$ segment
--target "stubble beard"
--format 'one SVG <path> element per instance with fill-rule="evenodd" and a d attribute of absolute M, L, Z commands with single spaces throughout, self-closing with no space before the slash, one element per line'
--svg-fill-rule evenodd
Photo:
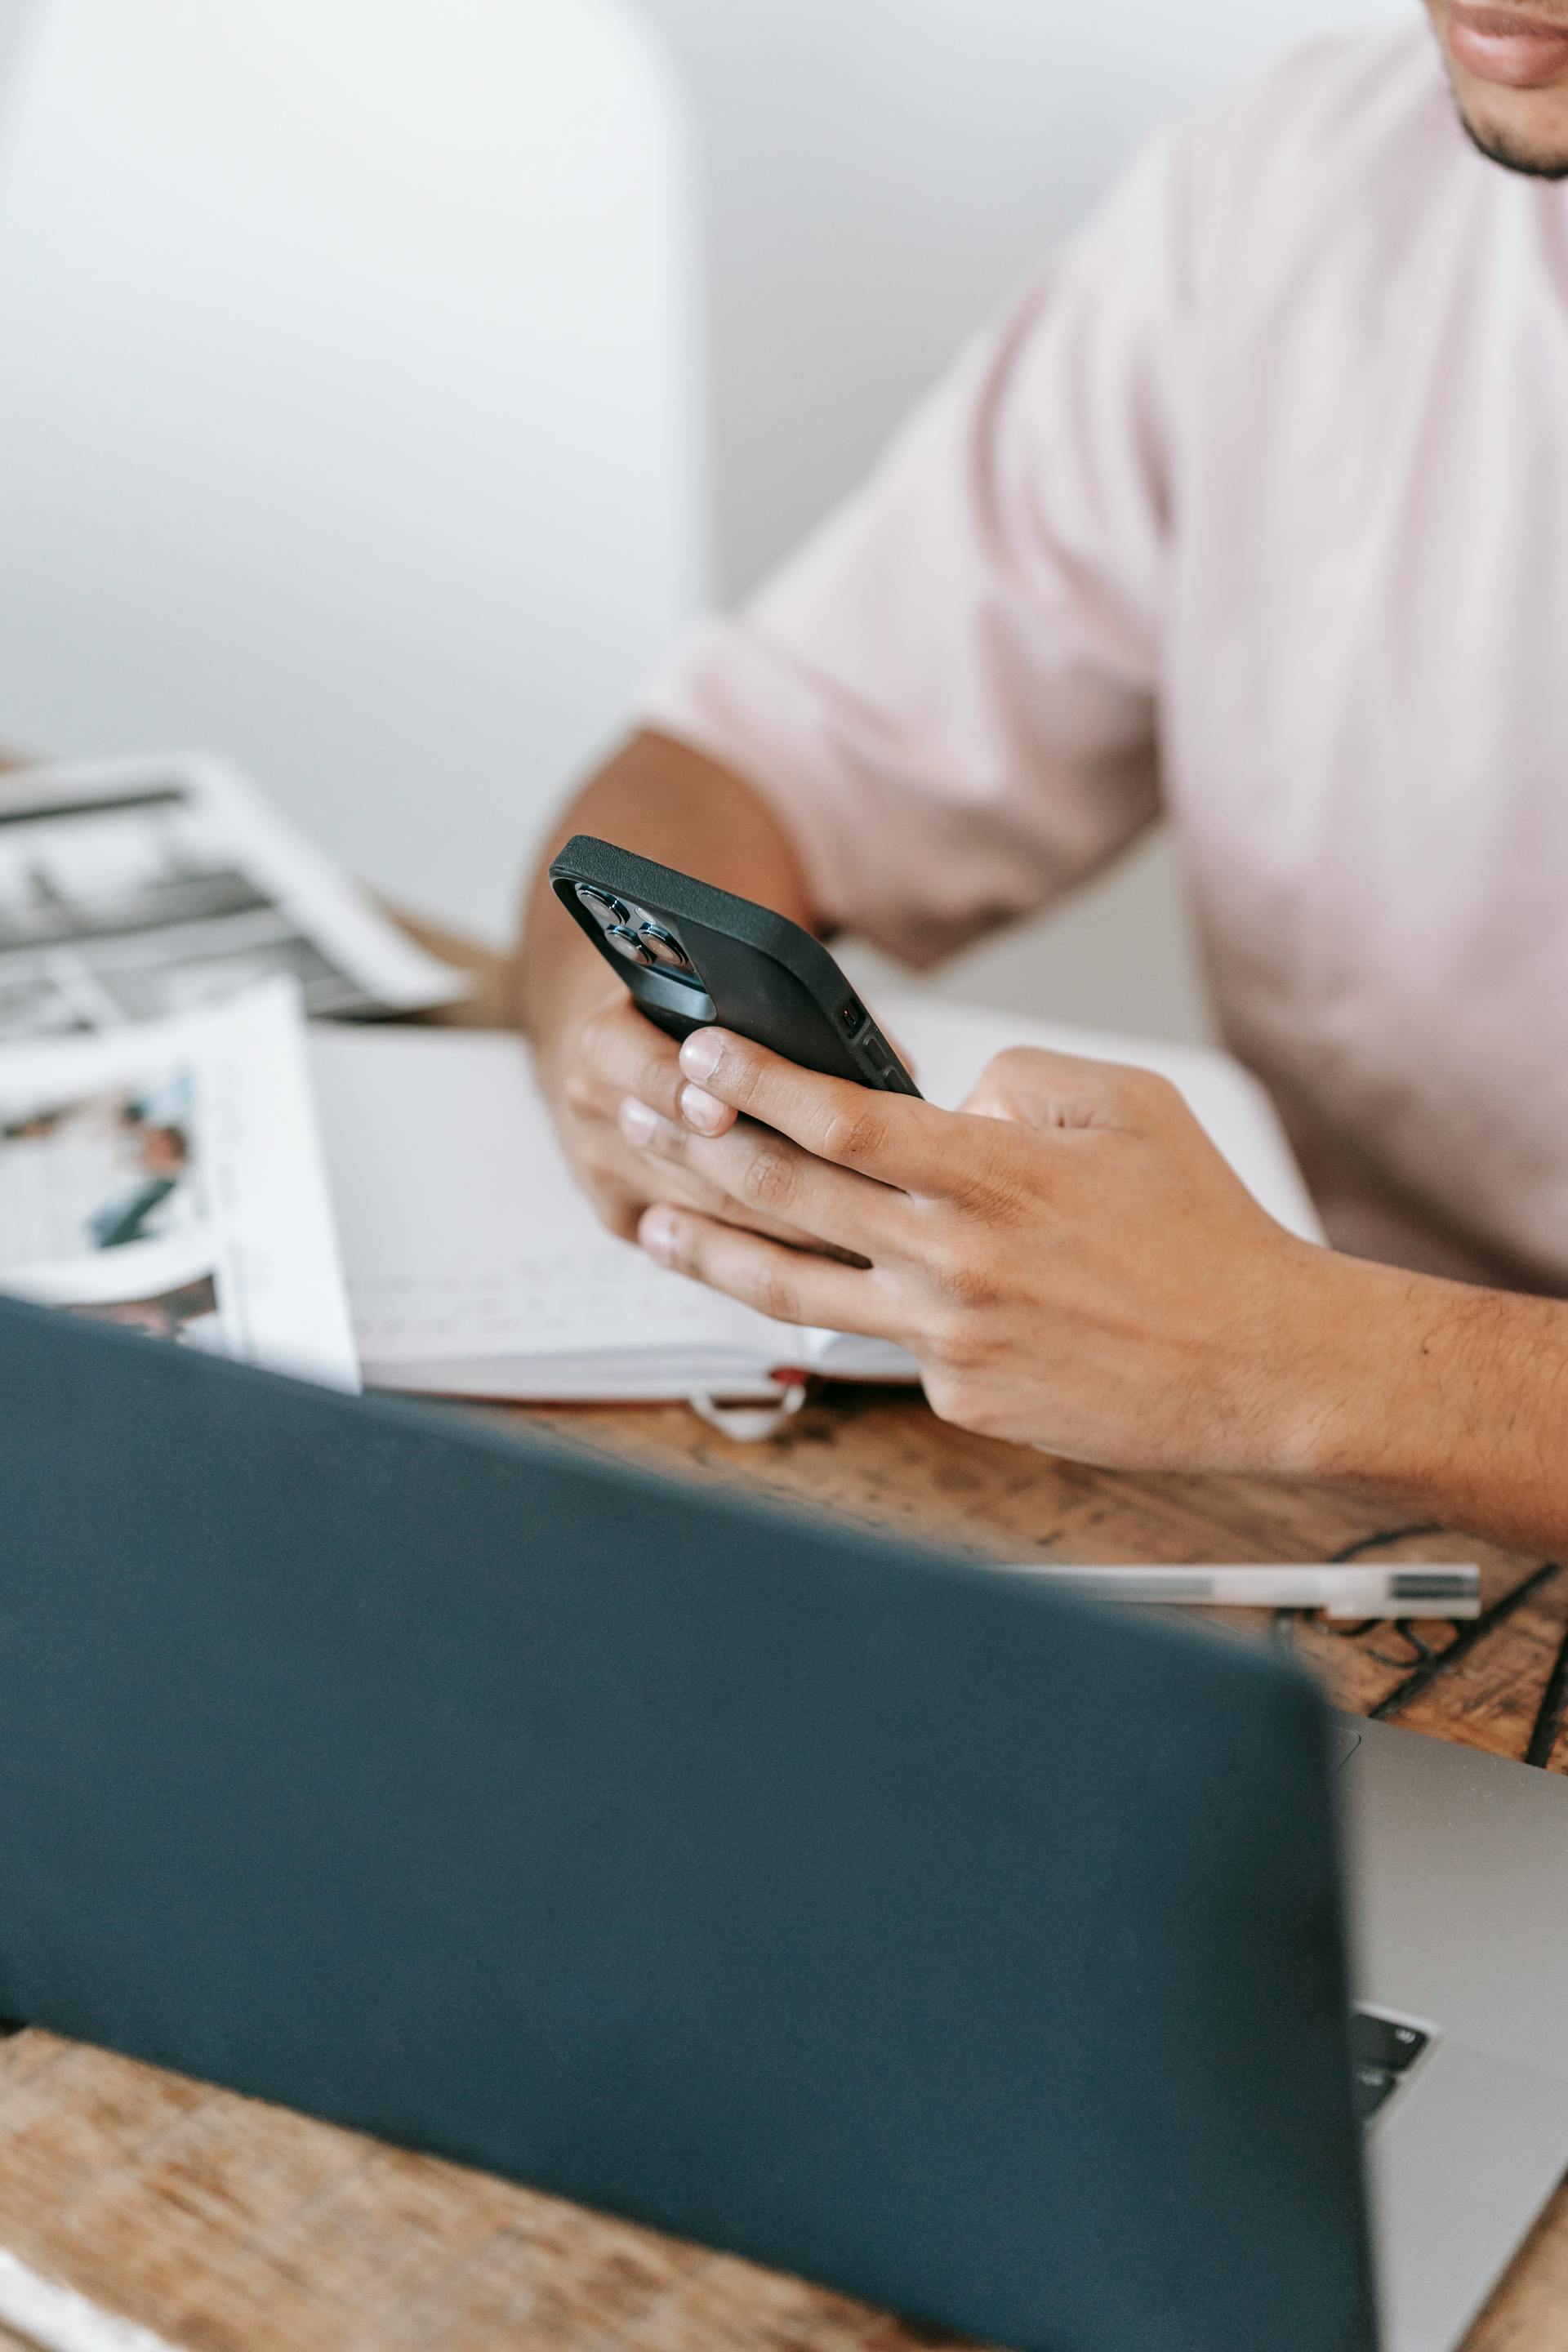
<path fill-rule="evenodd" d="M 1456 108 L 1462 129 L 1477 151 L 1489 161 L 1515 174 L 1549 182 L 1568 181 L 1568 152 L 1543 153 L 1526 149 L 1511 140 L 1506 132 L 1483 129 L 1471 120 L 1456 95 Z"/>

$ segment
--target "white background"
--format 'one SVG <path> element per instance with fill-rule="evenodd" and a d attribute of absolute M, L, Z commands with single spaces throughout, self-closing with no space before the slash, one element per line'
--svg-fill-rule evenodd
<path fill-rule="evenodd" d="M 686 74 L 703 157 L 721 564 L 728 588 L 741 588 L 858 475 L 892 424 L 970 327 L 992 311 L 1083 211 L 1154 122 L 1254 72 L 1284 47 L 1321 32 L 1415 23 L 1420 0 L 1138 0 L 1086 7 L 1081 0 L 633 0 L 667 36 Z M 1184 1035 L 1202 1027 L 1168 857 L 1144 854 L 1047 929 L 985 951 L 954 978 L 958 989 L 1071 1018 Z M 0 0 L 0 76 L 6 37 L 29 0 Z"/>

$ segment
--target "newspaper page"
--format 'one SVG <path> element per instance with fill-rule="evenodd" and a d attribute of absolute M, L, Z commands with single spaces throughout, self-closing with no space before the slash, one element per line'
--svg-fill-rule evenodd
<path fill-rule="evenodd" d="M 219 1005 L 98 1035 L 0 1045 L 0 1289 L 184 1345 L 353 1389 L 359 1374 L 313 1104 L 297 985 L 279 977 Z"/>
<path fill-rule="evenodd" d="M 416 946 L 233 769 L 208 758 L 174 756 L 35 769 L 0 776 L 0 1039 L 102 1030 L 216 1002 L 271 974 L 289 974 L 311 1015 L 352 1015 L 427 1007 L 454 1001 L 467 992 L 468 980 Z"/>

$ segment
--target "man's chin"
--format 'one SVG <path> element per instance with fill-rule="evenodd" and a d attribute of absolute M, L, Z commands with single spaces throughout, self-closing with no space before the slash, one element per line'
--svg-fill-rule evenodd
<path fill-rule="evenodd" d="M 1455 59 L 1445 58 L 1448 79 L 1463 129 L 1474 145 L 1488 160 L 1514 173 L 1552 181 L 1568 178 L 1568 86 L 1507 91 L 1460 68 Z"/>
<path fill-rule="evenodd" d="M 1461 124 L 1474 146 L 1489 161 L 1512 173 L 1548 181 L 1568 180 L 1568 142 L 1536 142 L 1509 127 L 1473 114 L 1460 100 L 1458 107 Z"/>

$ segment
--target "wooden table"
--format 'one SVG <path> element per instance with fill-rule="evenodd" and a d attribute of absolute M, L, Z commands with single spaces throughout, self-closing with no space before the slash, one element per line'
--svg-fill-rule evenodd
<path fill-rule="evenodd" d="M 32 2029 L 0 2043 L 0 2241 L 22 2263 L 188 2352 L 900 2352 L 951 2341 L 813 2287 L 458 2167 L 405 2152 Z M 849 1390 L 812 1402 L 774 1444 L 732 1446 L 679 1406 L 490 1414 L 504 1426 L 547 1424 L 596 1448 L 697 1479 L 729 1481 L 996 1556 L 1181 1561 L 1355 1557 L 1482 1559 L 1488 1611 L 1479 1625 L 1334 1630 L 1316 1619 L 1236 1619 L 1253 1637 L 1290 1642 L 1338 1704 L 1499 1753 L 1568 1769 L 1568 1573 L 1335 1497 L 1249 1482 L 1104 1475 L 946 1429 L 909 1395 Z M 1468 2341 L 1468 2352 L 1560 2352 L 1568 2339 L 1568 2188 L 1556 2198 Z M 493 1017 L 498 1000 L 487 992 L 470 1013 Z M 30 2340 L 0 2332 L 0 2351 Z"/>

